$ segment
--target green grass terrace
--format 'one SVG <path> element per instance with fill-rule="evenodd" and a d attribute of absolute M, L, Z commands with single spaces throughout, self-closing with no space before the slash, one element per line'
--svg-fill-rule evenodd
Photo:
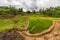
<path fill-rule="evenodd" d="M 29 20 L 29 25 L 28 29 L 29 33 L 35 34 L 33 33 L 39 33 L 43 31 L 48 29 L 48 27 L 49 29 L 52 24 L 52 21 L 50 20 L 44 19 L 37 17 L 30 17 Z"/>

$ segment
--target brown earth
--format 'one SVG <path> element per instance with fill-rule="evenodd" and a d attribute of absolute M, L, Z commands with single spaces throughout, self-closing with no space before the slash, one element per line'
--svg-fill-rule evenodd
<path fill-rule="evenodd" d="M 1 32 L 0 35 L 0 40 L 26 40 L 24 39 L 26 38 L 21 35 L 20 34 L 18 31 L 19 30 L 13 29 L 5 32 Z"/>
<path fill-rule="evenodd" d="M 50 32 L 41 36 L 36 36 L 38 37 L 34 36 L 36 37 L 31 37 L 24 34 L 24 31 L 21 31 L 14 29 L 4 32 L 0 32 L 0 40 L 60 40 L 60 21 L 56 20 L 58 21 L 55 21 L 55 25 L 53 30 Z"/>
<path fill-rule="evenodd" d="M 0 15 L 0 19 L 7 19 L 12 18 L 16 15 L 9 14 L 5 14 L 7 15 Z"/>

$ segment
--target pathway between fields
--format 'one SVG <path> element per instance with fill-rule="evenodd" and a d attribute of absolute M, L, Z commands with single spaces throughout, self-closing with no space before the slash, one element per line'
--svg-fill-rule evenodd
<path fill-rule="evenodd" d="M 20 32 L 20 34 L 26 38 L 26 40 L 60 40 L 60 20 L 53 20 L 55 21 L 55 25 L 53 30 L 49 33 L 38 37 L 30 37 L 24 34 L 24 32 Z"/>

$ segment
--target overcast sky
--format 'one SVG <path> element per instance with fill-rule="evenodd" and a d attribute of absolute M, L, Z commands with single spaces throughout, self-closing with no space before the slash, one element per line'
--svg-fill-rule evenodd
<path fill-rule="evenodd" d="M 0 5 L 3 6 L 9 6 L 9 5 L 13 6 L 17 8 L 23 8 L 25 10 L 37 10 L 41 8 L 45 8 L 57 6 L 60 6 L 60 0 L 0 0 Z"/>

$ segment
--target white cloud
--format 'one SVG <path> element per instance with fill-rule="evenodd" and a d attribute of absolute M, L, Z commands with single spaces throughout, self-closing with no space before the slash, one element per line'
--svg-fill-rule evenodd
<path fill-rule="evenodd" d="M 56 6 L 60 6 L 60 0 L 0 0 L 0 5 L 2 6 L 6 6 L 10 5 L 18 8 L 23 8 L 25 10 L 37 10 L 41 8 L 46 8 L 52 6 L 52 7 Z"/>

